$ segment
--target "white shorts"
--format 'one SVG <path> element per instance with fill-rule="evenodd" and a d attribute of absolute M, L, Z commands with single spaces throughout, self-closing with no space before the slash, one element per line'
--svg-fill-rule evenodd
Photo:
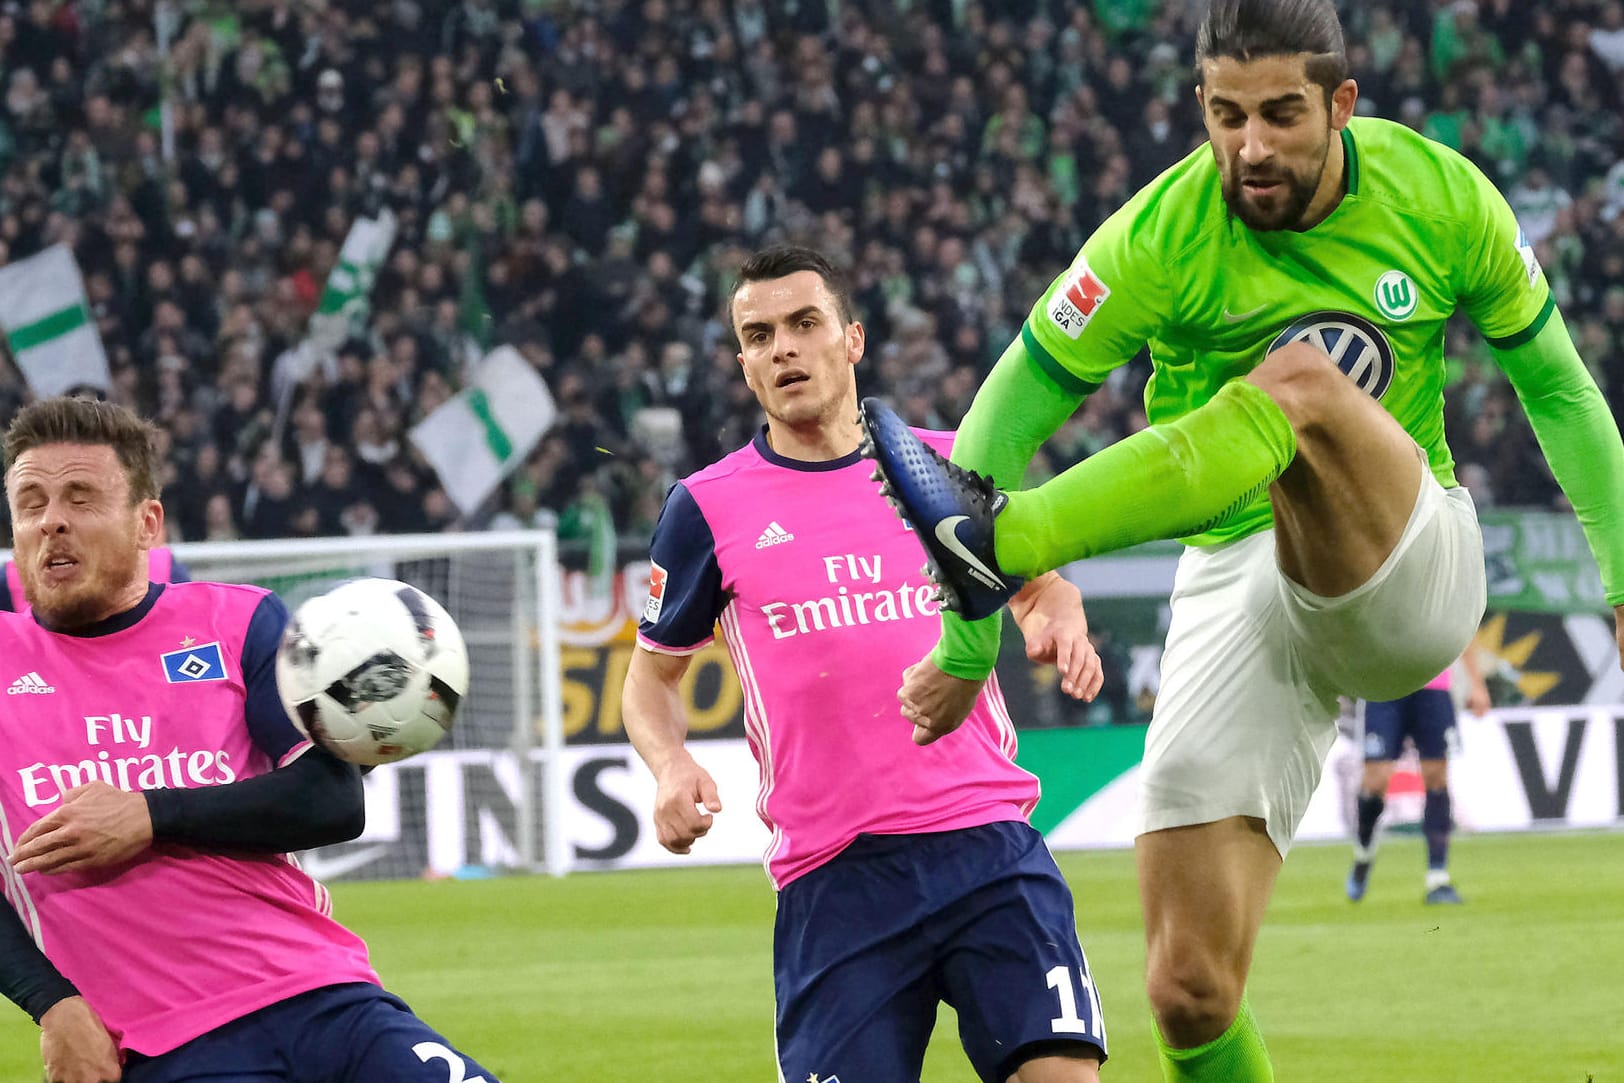
<path fill-rule="evenodd" d="M 1159 692 L 1141 769 L 1141 833 L 1244 816 L 1262 818 L 1279 853 L 1284 857 L 1316 786 L 1336 734 L 1337 696 L 1391 700 L 1421 687 L 1454 662 L 1474 637 L 1487 602 L 1482 540 L 1472 500 L 1464 488 L 1444 490 L 1427 470 L 1411 517 L 1394 551 L 1366 584 L 1333 599 L 1313 595 L 1279 570 L 1272 529 L 1219 547 L 1186 550 L 1177 570 Z"/>

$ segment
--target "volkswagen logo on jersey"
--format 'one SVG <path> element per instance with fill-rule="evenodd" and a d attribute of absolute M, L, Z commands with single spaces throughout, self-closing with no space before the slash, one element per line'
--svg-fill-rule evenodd
<path fill-rule="evenodd" d="M 1270 345 L 1267 352 L 1272 352 L 1292 342 L 1304 342 L 1322 351 L 1364 391 L 1379 400 L 1391 384 L 1394 372 L 1394 353 L 1386 337 L 1375 324 L 1357 315 L 1338 311 L 1322 310 L 1303 316 L 1286 328 Z"/>

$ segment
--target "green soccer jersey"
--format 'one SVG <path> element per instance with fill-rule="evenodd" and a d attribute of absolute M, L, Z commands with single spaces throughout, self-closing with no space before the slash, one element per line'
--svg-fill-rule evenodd
<path fill-rule="evenodd" d="M 1555 310 L 1548 284 L 1507 203 L 1480 171 L 1463 157 L 1395 123 L 1358 117 L 1343 131 L 1347 195 L 1326 219 L 1308 231 L 1252 231 L 1228 213 L 1213 152 L 1204 145 L 1140 192 L 1096 231 L 1071 265 L 1036 304 L 1021 334 L 1031 355 L 1064 388 L 1086 394 L 1148 343 L 1154 368 L 1145 396 L 1149 422 L 1168 422 L 1204 404 L 1227 382 L 1249 373 L 1272 349 L 1297 340 L 1317 345 L 1390 412 L 1426 452 L 1435 475 L 1446 488 L 1457 484 L 1443 426 L 1444 338 L 1448 317 L 1461 308 L 1493 346 L 1506 348 L 1533 338 Z M 1183 539 L 1190 544 L 1214 544 L 1265 529 L 1273 520 L 1266 492 L 1205 533 Z"/>

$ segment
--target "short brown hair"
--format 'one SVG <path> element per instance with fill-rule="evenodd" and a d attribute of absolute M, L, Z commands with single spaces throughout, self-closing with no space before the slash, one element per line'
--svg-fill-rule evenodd
<path fill-rule="evenodd" d="M 776 280 L 801 271 L 812 271 L 821 277 L 837 306 L 836 314 L 844 323 L 852 322 L 851 287 L 847 276 L 819 251 L 805 246 L 784 244 L 763 249 L 751 255 L 739 269 L 727 299 L 728 319 L 732 323 L 734 297 L 744 285 L 755 282 Z"/>
<path fill-rule="evenodd" d="M 121 405 L 92 399 L 67 396 L 58 396 L 37 401 L 21 409 L 5 432 L 3 450 L 6 475 L 22 454 L 37 447 L 58 444 L 74 444 L 112 447 L 129 479 L 131 503 L 159 497 L 155 425 Z"/>

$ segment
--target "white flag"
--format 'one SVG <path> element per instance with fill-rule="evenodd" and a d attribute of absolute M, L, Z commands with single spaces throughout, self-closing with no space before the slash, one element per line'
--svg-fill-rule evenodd
<path fill-rule="evenodd" d="M 41 398 L 61 394 L 79 385 L 106 389 L 111 385 L 108 363 L 90 308 L 78 266 L 68 245 L 57 244 L 32 257 L 0 268 L 0 327 L 29 387 Z"/>
<path fill-rule="evenodd" d="M 308 340 L 321 350 L 334 352 L 352 330 L 364 326 L 370 307 L 370 295 L 377 271 L 387 257 L 397 230 L 397 222 L 391 211 L 384 209 L 376 219 L 361 217 L 354 220 L 344 242 L 337 261 L 329 274 L 307 331 Z"/>
<path fill-rule="evenodd" d="M 547 384 L 515 348 L 506 345 L 493 350 L 474 368 L 471 384 L 412 428 L 409 437 L 436 470 L 448 495 L 465 515 L 471 514 L 532 449 L 556 418 L 557 410 Z"/>

